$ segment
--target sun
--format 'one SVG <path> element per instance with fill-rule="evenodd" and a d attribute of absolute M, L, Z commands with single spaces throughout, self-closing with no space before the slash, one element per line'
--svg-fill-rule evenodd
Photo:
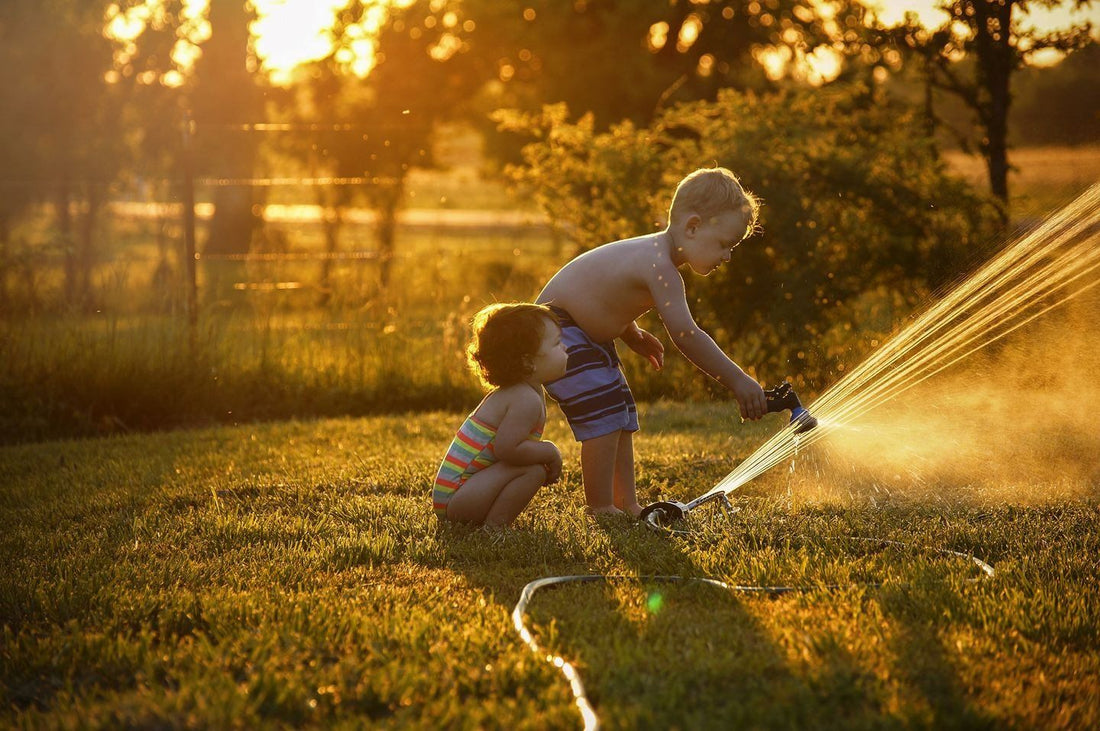
<path fill-rule="evenodd" d="M 267 72 L 275 83 L 285 83 L 297 65 L 325 57 L 332 49 L 331 31 L 338 10 L 347 5 L 347 0 L 252 0 L 257 17 L 252 26 L 255 50 Z"/>
<path fill-rule="evenodd" d="M 278 85 L 288 83 L 298 65 L 322 58 L 332 51 L 331 30 L 338 12 L 348 5 L 348 0 L 251 0 L 257 16 L 251 28 L 255 51 L 271 80 Z M 375 55 L 375 37 L 392 9 L 410 6 L 416 0 L 376 0 L 367 6 L 359 22 L 347 28 L 344 46 L 337 53 L 336 60 L 346 69 L 360 77 L 365 77 L 374 65 Z"/>

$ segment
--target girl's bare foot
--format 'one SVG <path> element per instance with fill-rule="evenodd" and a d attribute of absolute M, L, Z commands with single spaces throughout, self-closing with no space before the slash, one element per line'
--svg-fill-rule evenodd
<path fill-rule="evenodd" d="M 642 511 L 642 507 L 636 502 L 623 506 L 618 506 L 623 512 L 628 514 L 634 518 L 638 518 Z"/>

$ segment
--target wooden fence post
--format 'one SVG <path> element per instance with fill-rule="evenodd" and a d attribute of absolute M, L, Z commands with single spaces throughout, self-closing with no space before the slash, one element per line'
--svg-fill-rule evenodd
<path fill-rule="evenodd" d="M 195 226 L 195 203 L 192 154 L 192 137 L 194 129 L 194 123 L 189 110 L 184 112 L 182 132 L 183 212 L 186 307 L 191 349 L 193 354 L 197 343 L 197 333 L 198 311 L 196 261 Z"/>

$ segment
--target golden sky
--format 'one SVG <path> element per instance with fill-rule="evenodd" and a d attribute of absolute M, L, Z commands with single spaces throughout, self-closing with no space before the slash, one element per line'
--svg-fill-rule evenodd
<path fill-rule="evenodd" d="M 331 43 L 329 33 L 336 11 L 347 4 L 347 0 L 252 0 L 258 17 L 253 27 L 256 51 L 276 82 L 284 81 L 296 65 L 323 57 L 329 52 Z M 367 12 L 364 24 L 350 31 L 357 36 L 344 60 L 358 75 L 365 75 L 372 65 L 374 48 L 370 38 L 384 20 L 387 6 L 407 5 L 413 0 L 376 0 Z"/>
<path fill-rule="evenodd" d="M 916 12 L 924 25 L 939 26 L 946 17 L 942 12 L 935 9 L 936 0 L 913 0 L 902 2 L 887 0 L 865 0 L 866 5 L 880 9 L 880 16 L 886 23 L 893 23 L 902 20 L 906 11 Z M 1072 0 L 1064 0 L 1062 6 L 1051 10 L 1046 10 L 1036 6 L 1031 11 L 1028 17 L 1032 22 L 1025 22 L 1024 26 L 1033 25 L 1041 29 L 1066 27 L 1084 19 L 1090 19 L 1095 26 L 1100 25 L 1100 8 L 1075 12 L 1071 10 Z"/>

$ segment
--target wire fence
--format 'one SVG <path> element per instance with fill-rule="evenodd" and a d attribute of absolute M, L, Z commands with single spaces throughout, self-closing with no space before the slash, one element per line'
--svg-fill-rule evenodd
<path fill-rule="evenodd" d="M 410 185 L 410 178 L 368 174 L 353 176 L 269 176 L 193 175 L 191 157 L 196 124 L 185 118 L 180 177 L 140 176 L 127 183 L 86 177 L 62 181 L 68 189 L 85 194 L 94 187 L 108 203 L 94 212 L 87 203 L 76 199 L 62 212 L 56 202 L 38 204 L 28 222 L 0 248 L 0 313 L 12 315 L 63 310 L 183 312 L 194 325 L 200 307 L 249 304 L 247 297 L 261 297 L 267 307 L 272 295 L 284 295 L 289 309 L 318 304 L 329 306 L 361 306 L 378 297 L 390 276 L 434 253 L 481 261 L 496 290 L 515 273 L 534 267 L 533 261 L 559 250 L 560 242 L 543 217 L 532 211 L 449 208 L 447 196 L 426 184 Z M 298 193 L 315 188 L 355 187 L 362 189 L 404 183 L 407 203 L 425 201 L 438 207 L 405 207 L 390 221 L 374 210 L 358 206 L 329 207 L 293 201 L 293 194 L 262 194 L 260 199 L 278 198 L 252 206 L 251 241 L 213 251 L 202 245 L 218 212 L 210 198 L 216 190 L 228 188 L 299 189 Z M 378 132 L 378 125 L 334 124 L 245 123 L 203 126 L 203 130 L 257 133 L 296 132 L 305 134 Z M 0 190 L 24 188 L 47 192 L 62 180 L 0 178 Z M 439 286 L 425 288 L 403 275 L 400 286 L 439 296 Z M 386 224 L 395 230 L 393 242 L 379 242 L 379 228 Z M 75 306 L 74 286 L 84 291 Z"/>
<path fill-rule="evenodd" d="M 319 309 L 351 310 L 382 301 L 403 308 L 461 302 L 462 295 L 479 289 L 496 298 L 529 298 L 561 245 L 547 225 L 531 216 L 504 215 L 496 219 L 488 212 L 411 211 L 399 217 L 394 250 L 387 255 L 375 243 L 376 225 L 365 215 L 349 216 L 342 229 L 339 251 L 325 251 L 324 221 L 302 217 L 267 220 L 251 251 L 244 253 L 209 253 L 201 250 L 194 253 L 196 305 L 210 313 L 235 308 L 276 310 L 288 312 Z M 135 216 L 111 209 L 99 223 L 100 237 L 111 241 L 84 264 L 90 293 L 88 301 L 75 308 L 68 299 L 70 252 L 60 239 L 48 233 L 0 253 L 0 311 L 5 317 L 57 313 L 173 314 L 187 316 L 185 267 L 180 216 L 172 215 Z M 384 260 L 391 269 L 389 287 L 383 287 L 380 269 Z M 199 237 L 209 219 L 199 217 Z"/>

